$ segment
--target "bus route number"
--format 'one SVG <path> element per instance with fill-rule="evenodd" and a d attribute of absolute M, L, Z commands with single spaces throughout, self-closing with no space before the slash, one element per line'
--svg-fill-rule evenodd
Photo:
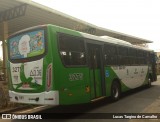
<path fill-rule="evenodd" d="M 33 69 L 32 71 L 31 69 L 30 76 L 41 76 L 42 71 L 40 70 L 42 69 Z"/>
<path fill-rule="evenodd" d="M 20 69 L 22 68 L 18 67 L 13 67 L 12 70 L 12 72 L 20 72 Z"/>

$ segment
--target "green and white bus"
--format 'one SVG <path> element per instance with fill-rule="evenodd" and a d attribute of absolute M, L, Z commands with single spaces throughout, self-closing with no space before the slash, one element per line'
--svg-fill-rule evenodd
<path fill-rule="evenodd" d="M 100 37 L 52 25 L 48 24 L 49 25 L 38 26 L 26 29 L 18 32 L 12 35 L 8 38 L 8 60 L 9 90 L 10 101 L 14 102 L 32 104 L 64 105 L 85 103 L 94 101 L 102 98 L 111 96 L 113 100 L 119 100 L 121 93 L 145 85 L 151 86 L 151 82 L 156 80 L 155 63 L 155 56 L 153 51 L 132 45 L 132 44 L 117 39 L 111 38 L 107 39 Z"/>

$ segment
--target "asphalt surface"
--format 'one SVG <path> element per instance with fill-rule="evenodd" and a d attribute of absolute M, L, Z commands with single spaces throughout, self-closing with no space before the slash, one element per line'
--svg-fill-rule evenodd
<path fill-rule="evenodd" d="M 35 113 L 36 114 L 46 113 L 45 114 L 45 116 L 53 116 L 58 114 L 58 118 L 63 118 L 69 115 L 69 119 L 63 119 L 47 120 L 47 121 L 48 122 L 58 121 L 71 122 L 89 122 L 87 121 L 97 122 L 102 121 L 107 122 L 105 121 L 112 122 L 160 122 L 160 119 L 104 119 L 109 115 L 104 113 L 108 113 L 135 113 L 159 113 L 160 115 L 160 77 L 158 77 L 158 81 L 153 83 L 151 88 L 144 88 L 133 90 L 135 91 L 128 92 L 122 95 L 122 97 L 119 101 L 112 103 L 109 98 L 94 103 L 77 105 L 63 106 L 53 106 L 51 107 Z M 23 120 L 0 120 L 0 122 L 20 122 Z M 36 120 L 30 120 L 25 120 L 23 121 L 35 122 Z M 38 121 L 42 122 L 41 121 L 45 122 L 46 120 L 37 120 Z"/>

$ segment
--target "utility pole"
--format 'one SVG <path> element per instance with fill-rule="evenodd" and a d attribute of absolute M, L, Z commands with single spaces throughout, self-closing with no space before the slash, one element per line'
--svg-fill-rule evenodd
<path fill-rule="evenodd" d="M 3 21 L 2 23 L 3 27 L 2 29 L 4 30 L 2 31 L 3 33 L 2 37 L 3 35 L 2 41 L 3 55 L 3 68 L 4 78 L 5 82 L 7 78 L 7 70 L 6 66 L 7 58 L 7 46 L 5 41 L 8 37 L 8 22 L 7 21 Z"/>

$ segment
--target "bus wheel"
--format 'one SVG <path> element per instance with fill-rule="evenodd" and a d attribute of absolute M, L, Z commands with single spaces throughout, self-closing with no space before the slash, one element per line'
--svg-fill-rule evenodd
<path fill-rule="evenodd" d="M 147 85 L 149 89 L 151 87 L 152 77 L 153 76 L 149 75 L 148 80 L 148 84 Z"/>
<path fill-rule="evenodd" d="M 119 100 L 121 92 L 120 87 L 120 86 L 119 82 L 115 81 L 113 81 L 111 89 L 111 97 L 113 101 L 115 101 Z"/>

